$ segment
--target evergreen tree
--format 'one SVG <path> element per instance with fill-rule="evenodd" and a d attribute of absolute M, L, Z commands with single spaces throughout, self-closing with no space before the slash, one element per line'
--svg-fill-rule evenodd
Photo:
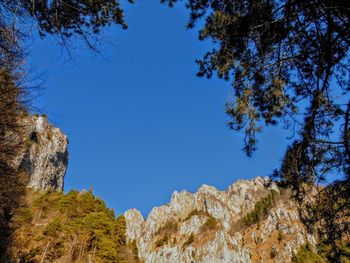
<path fill-rule="evenodd" d="M 228 101 L 226 110 L 231 119 L 229 125 L 231 129 L 245 132 L 244 150 L 250 157 L 256 149 L 257 135 L 265 126 L 279 125 L 290 131 L 292 140 L 286 152 L 280 169 L 276 170 L 273 174 L 294 190 L 295 197 L 302 203 L 310 192 L 310 185 L 318 185 L 317 195 L 313 197 L 314 203 L 305 205 L 301 209 L 303 217 L 310 226 L 321 224 L 321 234 L 334 248 L 330 256 L 337 261 L 345 251 L 338 247 L 340 239 L 349 243 L 350 229 L 349 225 L 350 203 L 350 78 L 349 48 L 350 44 L 350 1 L 343 0 L 187 0 L 186 5 L 190 13 L 188 28 L 194 27 L 199 21 L 203 22 L 199 32 L 199 40 L 212 40 L 213 48 L 197 61 L 199 67 L 198 76 L 210 78 L 216 73 L 219 77 L 231 82 L 233 91 L 232 99 Z M 177 0 L 160 0 L 172 6 Z"/>
<path fill-rule="evenodd" d="M 128 27 L 124 19 L 123 11 L 118 0 L 20 0 L 16 1 L 10 0 L 4 0 L 0 2 L 0 22 L 3 28 L 11 29 L 22 37 L 28 37 L 32 32 L 32 28 L 38 31 L 41 37 L 48 35 L 55 35 L 59 39 L 60 43 L 68 49 L 74 44 L 70 39 L 78 37 L 92 50 L 97 51 L 99 40 L 98 36 L 103 28 L 114 24 L 121 25 L 124 29 Z"/>
<path fill-rule="evenodd" d="M 42 38 L 48 35 L 56 36 L 60 44 L 69 51 L 76 39 L 82 40 L 91 51 L 98 52 L 100 41 L 99 36 L 103 27 L 115 24 L 127 27 L 123 17 L 123 13 L 118 0 L 2 0 L 0 4 L 0 234 L 0 262 L 11 262 L 8 250 L 12 232 L 10 222 L 25 193 L 26 181 L 18 163 L 25 149 L 25 137 L 23 133 L 22 120 L 27 111 L 23 100 L 27 91 L 21 84 L 25 73 L 22 69 L 23 61 L 23 43 L 36 30 Z"/>

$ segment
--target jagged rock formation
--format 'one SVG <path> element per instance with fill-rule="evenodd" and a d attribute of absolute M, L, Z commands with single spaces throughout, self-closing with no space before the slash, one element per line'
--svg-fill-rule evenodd
<path fill-rule="evenodd" d="M 268 178 L 259 177 L 250 181 L 240 180 L 233 184 L 225 191 L 220 191 L 208 185 L 204 185 L 194 194 L 184 191 L 173 193 L 170 203 L 160 207 L 153 208 L 146 221 L 138 210 L 134 209 L 129 210 L 124 213 L 126 221 L 126 236 L 128 242 L 136 242 L 139 258 L 146 263 L 157 262 L 184 262 L 188 263 L 201 262 L 213 263 L 218 262 L 245 262 L 278 262 L 282 263 L 291 262 L 293 254 L 297 252 L 300 246 L 307 242 L 315 244 L 315 237 L 307 233 L 299 218 L 295 204 L 291 201 L 287 190 L 280 189 L 273 183 L 267 186 Z M 260 218 L 258 223 L 246 224 L 246 215 L 255 211 L 258 201 L 266 197 L 273 191 L 276 195 L 273 206 Z"/>
<path fill-rule="evenodd" d="M 36 190 L 43 190 L 45 191 L 50 189 L 62 192 L 64 184 L 64 177 L 66 172 L 68 160 L 68 138 L 62 133 L 60 129 L 54 127 L 50 124 L 45 116 L 27 116 L 24 120 L 25 133 L 27 137 L 26 141 L 28 146 L 22 157 L 21 156 L 20 164 L 28 174 L 30 178 L 28 186 Z"/>
<path fill-rule="evenodd" d="M 125 239 L 127 244 L 126 248 L 131 249 L 128 262 L 163 263 L 228 263 L 271 262 L 286 263 L 291 262 L 293 255 L 297 253 L 300 247 L 307 242 L 312 245 L 316 244 L 316 237 L 308 234 L 298 215 L 296 204 L 291 199 L 288 190 L 280 188 L 274 183 L 270 183 L 268 178 L 258 177 L 250 181 L 246 180 L 240 180 L 233 184 L 225 191 L 220 191 L 213 187 L 206 185 L 201 186 L 196 193 L 190 193 L 184 190 L 180 192 L 174 192 L 169 204 L 153 208 L 146 221 L 138 210 L 132 209 L 125 212 Z M 18 164 L 30 175 L 29 188 L 45 191 L 51 189 L 62 192 L 68 159 L 68 139 L 59 129 L 52 126 L 44 116 L 26 116 L 23 121 L 27 138 L 27 146 L 26 150 L 19 159 Z"/>

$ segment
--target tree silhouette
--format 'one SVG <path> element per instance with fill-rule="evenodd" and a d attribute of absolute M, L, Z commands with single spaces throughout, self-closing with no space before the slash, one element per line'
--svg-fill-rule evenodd
<path fill-rule="evenodd" d="M 68 48 L 73 44 L 71 38 L 79 38 L 92 50 L 97 51 L 98 46 L 99 34 L 103 28 L 115 24 L 120 25 L 126 30 L 127 24 L 125 23 L 123 11 L 118 0 L 28 0 L 21 0 L 15 1 L 9 0 L 5 0 L 0 2 L 0 21 L 5 28 L 10 28 L 22 37 L 27 37 L 33 30 L 37 30 L 40 36 L 44 37 L 48 35 L 53 35 L 57 37 L 61 44 Z M 128 1 L 133 3 L 133 0 Z"/>
<path fill-rule="evenodd" d="M 187 0 L 186 5 L 190 13 L 188 28 L 194 27 L 198 21 L 204 22 L 199 32 L 199 40 L 212 40 L 213 49 L 207 52 L 202 59 L 196 61 L 199 67 L 198 76 L 210 78 L 215 74 L 232 83 L 233 96 L 227 103 L 226 113 L 232 118 L 229 124 L 231 129 L 245 133 L 243 150 L 250 156 L 255 152 L 257 143 L 257 135 L 265 126 L 280 125 L 291 132 L 292 141 L 286 152 L 280 168 L 272 174 L 293 189 L 297 200 L 304 201 L 310 192 L 310 185 L 316 185 L 318 190 L 312 197 L 314 204 L 304 205 L 301 210 L 306 223 L 321 224 L 322 236 L 334 248 L 329 256 L 338 261 L 344 251 L 339 245 L 340 239 L 349 243 L 350 187 L 350 104 L 349 98 L 350 84 L 349 46 L 350 42 L 350 2 L 345 0 L 196 0 Z M 160 0 L 172 6 L 177 0 Z"/>
<path fill-rule="evenodd" d="M 1 0 L 0 4 L 0 234 L 0 262 L 11 262 L 11 256 L 8 252 L 12 232 L 11 221 L 13 215 L 22 202 L 22 198 L 25 193 L 26 180 L 18 162 L 25 149 L 25 135 L 23 131 L 23 115 L 27 115 L 27 110 L 23 100 L 28 91 L 21 84 L 25 73 L 22 68 L 24 61 L 23 44 L 36 30 L 42 38 L 48 35 L 55 36 L 59 42 L 68 50 L 73 46 L 77 38 L 84 42 L 89 49 L 95 52 L 99 51 L 99 36 L 102 28 L 115 24 L 127 27 L 123 17 L 123 11 L 120 7 L 119 1 L 115 0 Z"/>

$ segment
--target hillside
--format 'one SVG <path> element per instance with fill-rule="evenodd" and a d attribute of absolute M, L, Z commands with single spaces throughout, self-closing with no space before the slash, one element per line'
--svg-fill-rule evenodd
<path fill-rule="evenodd" d="M 15 261 L 14 262 L 116 262 L 137 262 L 136 248 L 126 244 L 125 227 L 125 219 L 122 215 L 116 218 L 113 211 L 107 208 L 102 200 L 93 196 L 92 192 L 84 191 L 82 192 L 72 191 L 67 194 L 59 192 L 49 191 L 41 193 L 28 189 L 26 199 L 26 205 L 19 210 L 13 221 L 15 231 L 11 249 L 11 253 Z"/>
<path fill-rule="evenodd" d="M 72 191 L 66 194 L 62 193 L 66 168 L 68 163 L 67 138 L 60 130 L 54 127 L 41 115 L 26 118 L 27 132 L 27 149 L 18 161 L 17 165 L 23 168 L 29 178 L 29 183 L 21 205 L 15 212 L 11 222 L 12 234 L 7 256 L 0 255 L 1 262 L 43 263 L 104 262 L 184 263 L 249 262 L 265 263 L 272 262 L 319 263 L 328 262 L 325 257 L 328 247 L 320 245 L 317 235 L 307 232 L 299 217 L 297 206 L 292 200 L 290 190 L 280 187 L 275 183 L 271 183 L 267 177 L 258 177 L 252 180 L 239 180 L 222 192 L 211 186 L 203 185 L 195 194 L 186 191 L 174 192 L 169 203 L 153 209 L 145 220 L 137 209 L 131 209 L 116 217 L 113 211 L 107 208 L 104 202 L 90 191 Z M 349 263 L 349 258 L 342 258 L 340 262 Z"/>
<path fill-rule="evenodd" d="M 28 188 L 24 205 L 17 212 L 12 224 L 15 230 L 12 245 L 10 249 L 12 258 L 2 259 L 2 262 L 63 262 L 132 262 L 243 262 L 275 262 L 316 263 L 327 262 L 324 256 L 317 254 L 316 237 L 308 234 L 299 219 L 295 204 L 290 201 L 288 189 L 279 188 L 275 185 L 265 186 L 267 178 L 259 178 L 249 181 L 241 180 L 233 184 L 225 191 L 219 191 L 212 187 L 204 185 L 194 194 L 184 191 L 174 193 L 169 204 L 154 208 L 145 221 L 139 211 L 132 209 L 117 217 L 114 212 L 106 207 L 103 201 L 88 191 L 63 193 L 55 191 L 39 192 Z M 343 258 L 343 262 L 350 262 Z M 322 248 L 318 247 L 321 253 Z"/>

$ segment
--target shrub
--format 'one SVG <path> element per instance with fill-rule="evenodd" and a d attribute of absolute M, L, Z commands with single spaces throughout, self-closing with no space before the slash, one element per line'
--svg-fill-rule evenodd
<path fill-rule="evenodd" d="M 48 226 L 44 229 L 43 234 L 46 236 L 54 237 L 58 237 L 62 229 L 62 225 L 59 219 L 57 218 L 48 224 Z"/>
<path fill-rule="evenodd" d="M 254 224 L 259 222 L 262 217 L 267 215 L 269 211 L 273 206 L 275 200 L 276 192 L 275 190 L 271 190 L 269 194 L 265 197 L 258 201 L 255 205 L 254 209 L 243 218 L 243 221 L 246 226 L 250 226 Z"/>
<path fill-rule="evenodd" d="M 165 225 L 160 228 L 159 229 L 156 233 L 155 235 L 163 235 L 165 234 L 170 235 L 177 232 L 178 228 L 178 224 L 175 222 L 169 221 L 165 223 Z"/>
<path fill-rule="evenodd" d="M 164 226 L 159 229 L 156 233 L 156 235 L 160 236 L 155 243 L 156 248 L 157 247 L 160 247 L 167 243 L 169 240 L 172 234 L 176 233 L 178 229 L 178 224 L 174 222 L 170 221 L 167 221 Z"/>
<path fill-rule="evenodd" d="M 158 239 L 155 243 L 155 245 L 157 248 L 162 246 L 168 242 L 169 238 L 169 237 L 166 233 L 162 238 Z"/>
<path fill-rule="evenodd" d="M 319 254 L 315 252 L 314 252 L 309 243 L 304 244 L 299 250 L 297 254 L 292 257 L 292 262 L 295 263 L 325 263 L 328 261 L 325 259 Z"/>

